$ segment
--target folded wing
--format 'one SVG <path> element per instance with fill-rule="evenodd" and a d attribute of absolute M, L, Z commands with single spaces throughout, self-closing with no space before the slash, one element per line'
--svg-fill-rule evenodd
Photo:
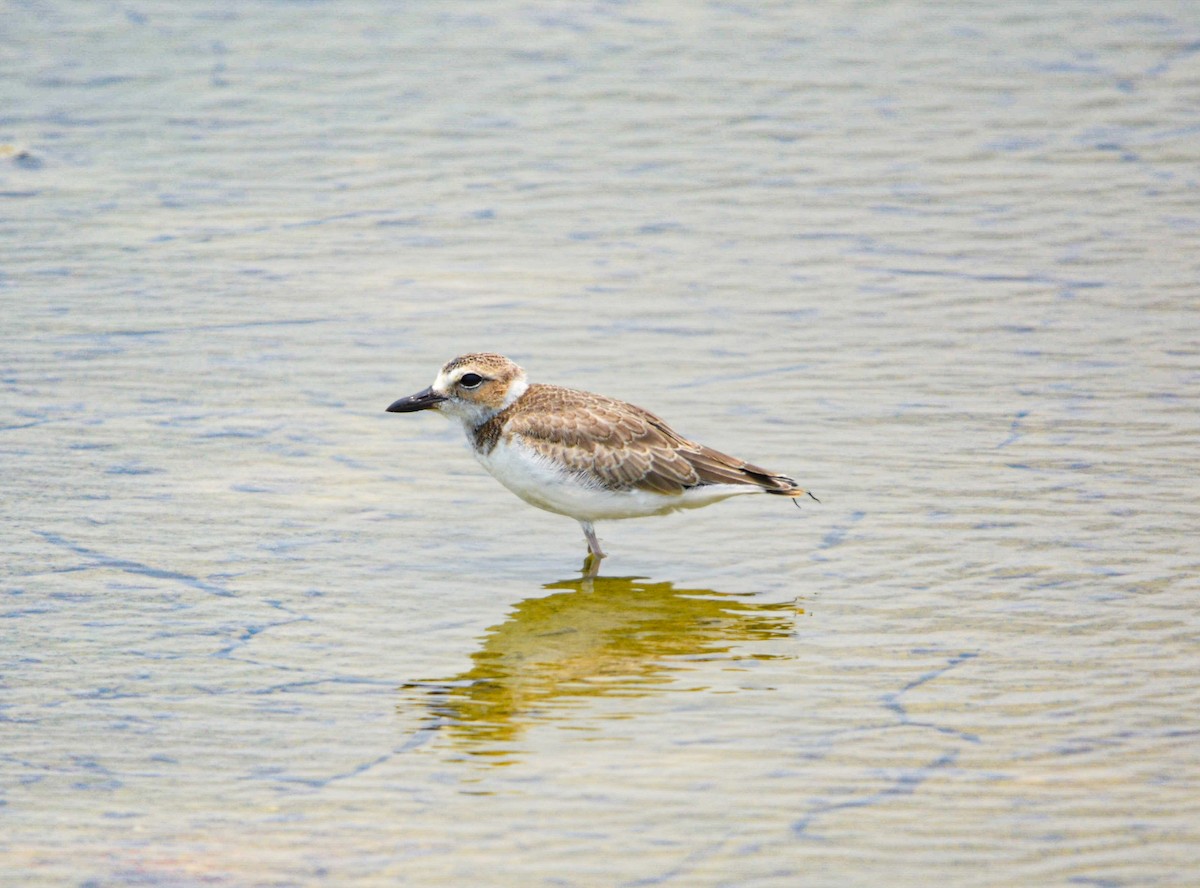
<path fill-rule="evenodd" d="M 769 471 L 683 438 L 655 415 L 636 406 L 607 397 L 545 385 L 532 385 L 522 398 L 523 409 L 504 419 L 504 435 L 519 437 L 527 446 L 612 490 L 644 490 L 676 496 L 689 489 L 713 484 L 754 485 L 769 493 L 795 497 L 805 493 L 792 478 Z"/>

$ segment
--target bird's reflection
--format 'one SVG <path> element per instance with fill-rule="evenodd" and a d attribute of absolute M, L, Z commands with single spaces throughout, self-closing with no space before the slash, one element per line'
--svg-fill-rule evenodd
<path fill-rule="evenodd" d="M 513 742 L 529 724 L 563 718 L 568 708 L 590 697 L 646 695 L 671 683 L 678 670 L 689 668 L 688 658 L 726 656 L 732 659 L 775 657 L 754 643 L 791 634 L 798 609 L 795 603 L 757 603 L 744 597 L 705 589 L 681 589 L 668 582 L 649 582 L 639 578 L 602 577 L 554 582 L 543 587 L 555 593 L 522 601 L 505 622 L 488 630 L 469 670 L 448 679 L 406 683 L 404 694 L 419 696 L 440 727 L 466 752 L 502 763 L 512 760 Z"/>

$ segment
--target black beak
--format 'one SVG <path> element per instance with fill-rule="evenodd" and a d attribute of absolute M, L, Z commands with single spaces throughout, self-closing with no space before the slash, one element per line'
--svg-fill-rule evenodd
<path fill-rule="evenodd" d="M 440 403 L 447 400 L 446 396 L 436 392 L 430 387 L 413 395 L 399 399 L 386 408 L 386 412 L 401 413 L 415 412 L 436 407 Z"/>

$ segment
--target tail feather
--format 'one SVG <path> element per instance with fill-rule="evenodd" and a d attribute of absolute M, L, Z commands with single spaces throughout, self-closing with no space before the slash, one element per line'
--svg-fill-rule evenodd
<path fill-rule="evenodd" d="M 702 484 L 747 484 L 759 486 L 767 493 L 795 498 L 807 495 L 815 499 L 809 491 L 800 487 L 797 481 L 789 476 L 778 474 L 706 447 L 701 447 L 698 453 L 691 455 L 689 460 L 699 475 Z"/>
<path fill-rule="evenodd" d="M 795 498 L 810 494 L 807 490 L 800 487 L 797 481 L 789 476 L 767 472 L 756 467 L 747 465 L 746 470 L 748 476 L 768 493 Z"/>

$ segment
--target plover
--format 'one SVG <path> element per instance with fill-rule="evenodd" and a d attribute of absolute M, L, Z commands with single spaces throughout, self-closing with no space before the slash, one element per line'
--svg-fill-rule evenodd
<path fill-rule="evenodd" d="M 595 521 L 649 516 L 700 507 L 741 494 L 764 493 L 793 498 L 812 495 L 791 478 L 759 467 L 684 438 L 648 410 L 606 396 L 544 384 L 530 384 L 523 369 L 503 355 L 475 352 L 455 358 L 442 367 L 431 387 L 388 405 L 387 412 L 406 413 L 432 409 L 461 422 L 476 459 L 503 485 L 531 505 L 578 520 L 588 543 L 584 574 L 595 577 L 604 556 L 593 527 Z"/>

